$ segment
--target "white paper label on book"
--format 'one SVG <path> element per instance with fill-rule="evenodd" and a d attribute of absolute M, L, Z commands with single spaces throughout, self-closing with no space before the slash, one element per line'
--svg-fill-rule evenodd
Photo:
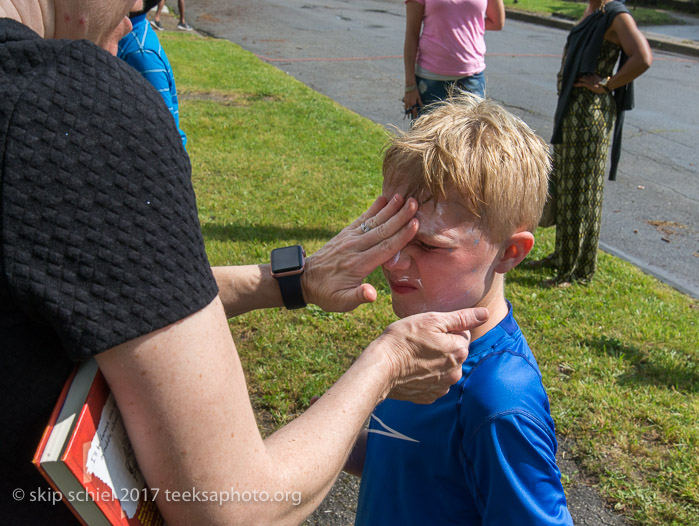
<path fill-rule="evenodd" d="M 134 453 L 128 438 L 116 404 L 113 396 L 110 392 L 104 406 L 97 431 L 94 436 L 89 450 L 86 465 L 86 472 L 97 477 L 110 487 L 114 498 L 118 499 L 125 514 L 131 519 L 136 514 L 139 501 L 129 499 L 129 495 L 144 495 L 145 482 L 137 465 Z"/>

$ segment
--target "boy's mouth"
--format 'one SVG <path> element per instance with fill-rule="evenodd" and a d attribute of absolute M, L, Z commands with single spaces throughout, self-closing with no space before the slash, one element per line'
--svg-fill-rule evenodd
<path fill-rule="evenodd" d="M 413 292 L 419 289 L 419 282 L 415 282 L 415 280 L 410 280 L 407 278 L 400 278 L 398 279 L 389 279 L 389 284 L 391 291 L 400 294 L 408 294 Z"/>

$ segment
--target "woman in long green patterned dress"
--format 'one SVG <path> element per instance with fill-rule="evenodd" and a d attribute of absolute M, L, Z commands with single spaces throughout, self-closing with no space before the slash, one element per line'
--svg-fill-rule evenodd
<path fill-rule="evenodd" d="M 633 18 L 621 1 L 590 0 L 581 21 L 569 33 L 558 79 L 558 100 L 552 142 L 554 146 L 551 194 L 555 196 L 556 245 L 553 253 L 541 260 L 529 262 L 530 268 L 551 267 L 556 268 L 556 277 L 544 283 L 549 286 L 568 286 L 575 281 L 589 281 L 596 271 L 601 218 L 604 175 L 612 130 L 620 112 L 633 106 L 630 83 L 650 67 L 652 56 L 648 42 L 638 29 Z M 621 54 L 620 65 L 615 75 L 613 69 Z"/>

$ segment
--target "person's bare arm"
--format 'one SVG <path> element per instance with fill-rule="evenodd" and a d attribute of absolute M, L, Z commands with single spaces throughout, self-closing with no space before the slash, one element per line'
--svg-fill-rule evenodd
<path fill-rule="evenodd" d="M 621 13 L 615 17 L 605 35 L 606 39 L 621 46 L 628 59 L 615 75 L 611 77 L 607 85 L 608 90 L 612 91 L 629 83 L 645 72 L 652 64 L 653 58 L 651 50 L 647 40 L 638 28 L 632 16 L 627 13 Z M 603 79 L 597 73 L 580 76 L 572 86 L 577 87 L 584 87 L 597 93 L 603 93 L 607 91 L 599 84 Z"/>
<path fill-rule="evenodd" d="M 307 258 L 305 271 L 301 278 L 305 302 L 315 304 L 327 311 L 343 312 L 351 310 L 363 303 L 376 301 L 377 293 L 373 286 L 362 282 L 374 269 L 389 259 L 412 239 L 417 230 L 417 223 L 412 219 L 418 209 L 415 199 L 404 200 L 402 196 L 396 195 L 389 202 L 381 195 L 369 209 L 314 254 Z M 283 306 L 279 285 L 272 276 L 269 264 L 212 268 L 226 314 L 229 318 L 257 309 Z M 368 232 L 363 232 L 360 226 L 364 222 L 372 229 Z"/>
<path fill-rule="evenodd" d="M 418 47 L 424 12 L 424 5 L 409 0 L 406 4 L 406 25 L 403 56 L 404 61 L 405 83 L 405 87 L 408 88 L 415 86 L 415 70 Z M 423 104 L 418 91 L 416 88 L 405 92 L 403 100 L 405 109 Z M 413 117 L 417 117 L 417 109 L 413 109 Z"/>
<path fill-rule="evenodd" d="M 648 41 L 640 31 L 631 15 L 623 12 L 615 17 L 608 32 L 608 39 L 617 42 L 622 48 L 628 59 L 624 65 L 609 81 L 608 88 L 612 90 L 627 84 L 643 74 L 652 65 L 653 57 Z"/>
<path fill-rule="evenodd" d="M 498 31 L 503 29 L 505 24 L 506 14 L 503 0 L 488 0 L 488 1 L 485 13 L 485 30 Z"/>
<path fill-rule="evenodd" d="M 219 289 L 219 295 L 227 317 L 231 318 L 255 310 L 266 308 L 283 307 L 283 303 L 279 286 L 276 279 L 271 274 L 270 264 L 211 267 Z"/>
<path fill-rule="evenodd" d="M 450 385 L 459 380 L 469 341 L 462 332 L 478 324 L 488 315 L 484 308 L 448 313 L 429 313 L 394 322 L 355 362 L 349 370 L 304 414 L 263 441 L 259 433 L 248 396 L 243 372 L 219 298 L 202 310 L 174 324 L 101 353 L 96 357 L 115 397 L 148 486 L 158 490 L 156 502 L 171 526 L 195 524 L 297 524 L 317 506 L 341 469 L 362 425 L 377 403 L 384 399 L 392 388 L 413 381 L 422 386 L 422 400 L 433 400 L 447 392 Z M 173 499 L 174 491 L 207 492 L 208 500 Z M 289 498 L 272 498 L 283 495 L 301 495 L 300 505 Z M 246 498 L 242 496 L 267 495 L 267 500 Z M 219 504 L 221 495 L 233 500 L 229 503 Z"/>

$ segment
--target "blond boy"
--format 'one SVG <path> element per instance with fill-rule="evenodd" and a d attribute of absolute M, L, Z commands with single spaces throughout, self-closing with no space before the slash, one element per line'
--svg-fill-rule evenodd
<path fill-rule="evenodd" d="M 390 399 L 379 405 L 372 415 L 369 428 L 360 438 L 345 469 L 362 477 L 356 524 L 407 525 L 445 524 L 478 525 L 572 524 L 555 460 L 557 442 L 548 402 L 537 363 L 512 315 L 513 309 L 504 294 L 504 275 L 526 257 L 534 243 L 534 232 L 545 202 L 550 164 L 547 146 L 528 126 L 493 102 L 463 94 L 439 104 L 415 121 L 413 129 L 394 138 L 384 158 L 384 195 L 399 193 L 417 198 L 419 229 L 415 239 L 382 267 L 391 290 L 393 309 L 399 317 L 427 311 L 445 311 L 467 307 L 488 307 L 490 320 L 473 331 L 469 357 L 463 366 L 463 378 L 443 397 L 428 406 Z"/>

